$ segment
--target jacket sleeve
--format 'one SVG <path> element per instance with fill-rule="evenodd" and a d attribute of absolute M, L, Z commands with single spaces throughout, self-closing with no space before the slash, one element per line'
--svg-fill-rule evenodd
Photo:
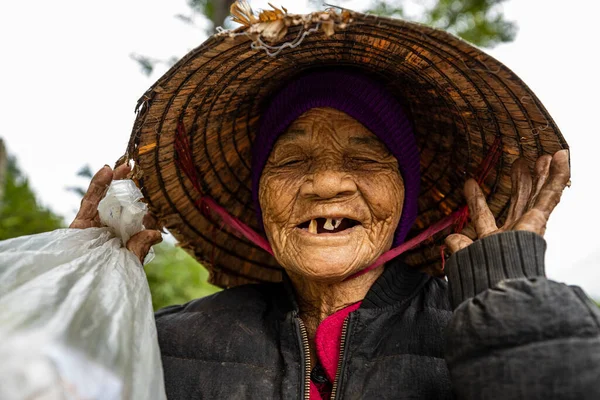
<path fill-rule="evenodd" d="M 450 299 L 454 313 L 447 329 L 446 359 L 450 372 L 455 394 L 459 399 L 600 399 L 600 311 L 579 287 L 573 287 L 546 279 L 544 269 L 545 240 L 540 236 L 532 232 L 516 231 L 493 235 L 478 241 L 451 256 L 447 265 Z"/>

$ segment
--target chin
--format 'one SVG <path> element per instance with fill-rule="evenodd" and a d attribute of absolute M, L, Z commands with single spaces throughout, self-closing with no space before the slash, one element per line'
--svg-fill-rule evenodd
<path fill-rule="evenodd" d="M 271 241 L 275 256 L 280 265 L 288 272 L 305 278 L 309 280 L 325 283 L 333 283 L 342 281 L 372 264 L 385 249 L 383 242 L 381 246 L 374 245 L 367 238 L 369 233 L 361 225 L 333 234 L 314 234 L 302 229 L 293 229 L 287 236 L 288 241 Z"/>
<path fill-rule="evenodd" d="M 326 282 L 339 282 L 352 275 L 369 266 L 377 258 L 369 255 L 360 256 L 361 252 L 354 248 L 346 248 L 344 246 L 337 248 L 312 248 L 301 251 L 298 255 L 298 260 L 292 265 L 288 264 L 290 268 L 288 269 L 311 280 Z"/>

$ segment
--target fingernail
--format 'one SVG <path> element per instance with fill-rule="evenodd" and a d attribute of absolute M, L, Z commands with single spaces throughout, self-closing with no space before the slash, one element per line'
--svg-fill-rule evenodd
<path fill-rule="evenodd" d="M 107 164 L 106 164 L 102 167 L 105 168 L 110 168 L 108 169 L 112 168 Z"/>

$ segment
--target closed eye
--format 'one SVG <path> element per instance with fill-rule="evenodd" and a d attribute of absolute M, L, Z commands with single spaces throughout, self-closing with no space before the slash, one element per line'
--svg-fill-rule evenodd
<path fill-rule="evenodd" d="M 352 156 L 351 161 L 355 162 L 364 163 L 377 163 L 380 161 L 373 159 L 369 158 L 357 157 L 353 157 Z"/>
<path fill-rule="evenodd" d="M 287 167 L 297 165 L 303 162 L 305 160 L 303 159 L 290 159 L 282 161 L 278 165 L 278 167 Z"/>

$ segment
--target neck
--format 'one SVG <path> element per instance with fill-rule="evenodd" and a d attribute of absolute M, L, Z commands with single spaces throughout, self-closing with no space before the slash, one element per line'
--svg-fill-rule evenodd
<path fill-rule="evenodd" d="M 289 273 L 289 276 L 295 289 L 301 318 L 305 324 L 309 338 L 312 342 L 316 333 L 317 328 L 324 319 L 338 311 L 350 305 L 363 300 L 372 285 L 383 272 L 383 265 L 353 279 L 331 283 L 310 280 L 303 276 Z"/>

